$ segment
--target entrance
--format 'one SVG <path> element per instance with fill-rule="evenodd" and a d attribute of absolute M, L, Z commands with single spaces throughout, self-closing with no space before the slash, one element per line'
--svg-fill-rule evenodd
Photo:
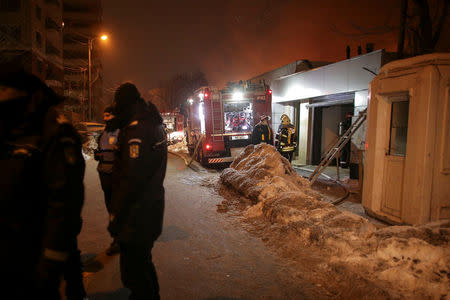
<path fill-rule="evenodd" d="M 347 115 L 353 115 L 354 107 L 352 100 L 352 103 L 331 105 L 327 106 L 325 102 L 322 106 L 316 106 L 312 108 L 313 120 L 311 156 L 311 164 L 316 165 L 320 164 L 323 157 L 330 148 L 339 138 L 339 123 L 346 120 Z M 335 166 L 335 160 L 330 164 Z M 350 147 L 350 143 L 348 143 L 348 147 Z"/>

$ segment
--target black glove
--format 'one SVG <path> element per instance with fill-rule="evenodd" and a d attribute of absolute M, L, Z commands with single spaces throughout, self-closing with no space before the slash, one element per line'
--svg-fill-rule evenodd
<path fill-rule="evenodd" d="M 44 296 L 44 299 L 54 299 L 55 295 L 59 295 L 59 287 L 63 273 L 64 267 L 64 262 L 55 261 L 44 258 L 41 259 L 37 266 L 37 275 L 36 281 L 38 290 L 40 294 Z"/>

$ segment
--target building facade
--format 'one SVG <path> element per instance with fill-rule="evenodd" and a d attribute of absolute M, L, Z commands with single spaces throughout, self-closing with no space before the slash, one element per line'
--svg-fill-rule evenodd
<path fill-rule="evenodd" d="M 62 0 L 0 0 L 0 62 L 11 62 L 20 64 L 28 71 L 39 77 L 58 93 L 63 95 L 63 81 L 64 73 L 63 69 L 62 22 Z"/>
<path fill-rule="evenodd" d="M 64 21 L 63 38 L 64 73 L 65 77 L 64 82 L 64 94 L 67 100 L 65 107 L 66 114 L 70 115 L 73 121 L 86 121 L 99 119 L 104 107 L 102 100 L 103 78 L 103 73 L 101 59 L 101 49 L 98 38 L 102 32 L 102 9 L 101 0 L 63 0 L 63 17 Z M 91 89 L 91 97 L 89 97 L 89 86 Z M 91 55 L 91 59 L 89 61 L 89 51 Z M 91 43 L 91 49 L 88 48 Z"/>
<path fill-rule="evenodd" d="M 367 108 L 369 82 L 376 76 L 383 65 L 392 59 L 392 55 L 381 49 L 345 60 L 311 69 L 302 70 L 276 78 L 271 77 L 296 69 L 291 64 L 254 78 L 270 80 L 273 93 L 272 104 L 272 124 L 274 131 L 278 130 L 281 114 L 287 114 L 296 127 L 298 146 L 292 163 L 299 165 L 318 165 L 326 152 L 339 138 L 340 125 L 344 123 L 348 117 L 351 124 L 358 116 L 359 112 Z M 352 138 L 351 142 L 346 150 L 348 154 L 347 165 L 351 168 L 350 173 L 351 177 L 358 178 L 358 168 L 365 146 L 365 122 Z"/>

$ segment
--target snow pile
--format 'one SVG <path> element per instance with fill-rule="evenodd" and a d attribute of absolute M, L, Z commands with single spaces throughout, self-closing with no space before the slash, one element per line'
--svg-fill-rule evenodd
<path fill-rule="evenodd" d="M 274 224 L 278 224 L 287 229 L 295 243 L 306 246 L 317 247 L 327 253 L 332 264 L 344 264 L 353 271 L 370 280 L 384 283 L 388 290 L 395 290 L 399 293 L 406 292 L 415 292 L 424 296 L 431 295 L 438 298 L 449 292 L 450 262 L 450 222 L 417 227 L 409 226 L 395 226 L 378 229 L 367 219 L 347 211 L 341 211 L 331 204 L 321 201 L 319 195 L 310 188 L 309 181 L 298 175 L 287 160 L 280 155 L 273 146 L 265 144 L 248 146 L 220 176 L 221 183 L 232 188 L 250 200 L 254 204 L 245 211 L 244 216 L 248 218 L 262 217 Z"/>
<path fill-rule="evenodd" d="M 93 157 L 94 153 L 94 152 L 98 147 L 98 145 L 95 137 L 93 136 L 88 136 L 86 142 L 83 143 L 82 148 L 83 155 L 85 159 L 89 159 Z"/>
<path fill-rule="evenodd" d="M 184 140 L 182 141 L 184 142 L 179 142 L 168 146 L 168 150 L 169 152 L 182 153 L 186 154 L 188 153 L 188 149 L 186 144 Z"/>

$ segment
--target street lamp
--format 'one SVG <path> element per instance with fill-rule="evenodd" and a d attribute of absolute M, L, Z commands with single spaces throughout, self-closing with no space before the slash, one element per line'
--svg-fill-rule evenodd
<path fill-rule="evenodd" d="M 103 40 L 104 41 L 108 39 L 108 36 L 104 34 L 104 35 L 88 38 L 88 106 L 88 119 L 92 121 L 92 71 L 91 73 L 92 65 L 92 57 L 91 59 L 93 44 L 94 40 L 99 39 Z"/>

